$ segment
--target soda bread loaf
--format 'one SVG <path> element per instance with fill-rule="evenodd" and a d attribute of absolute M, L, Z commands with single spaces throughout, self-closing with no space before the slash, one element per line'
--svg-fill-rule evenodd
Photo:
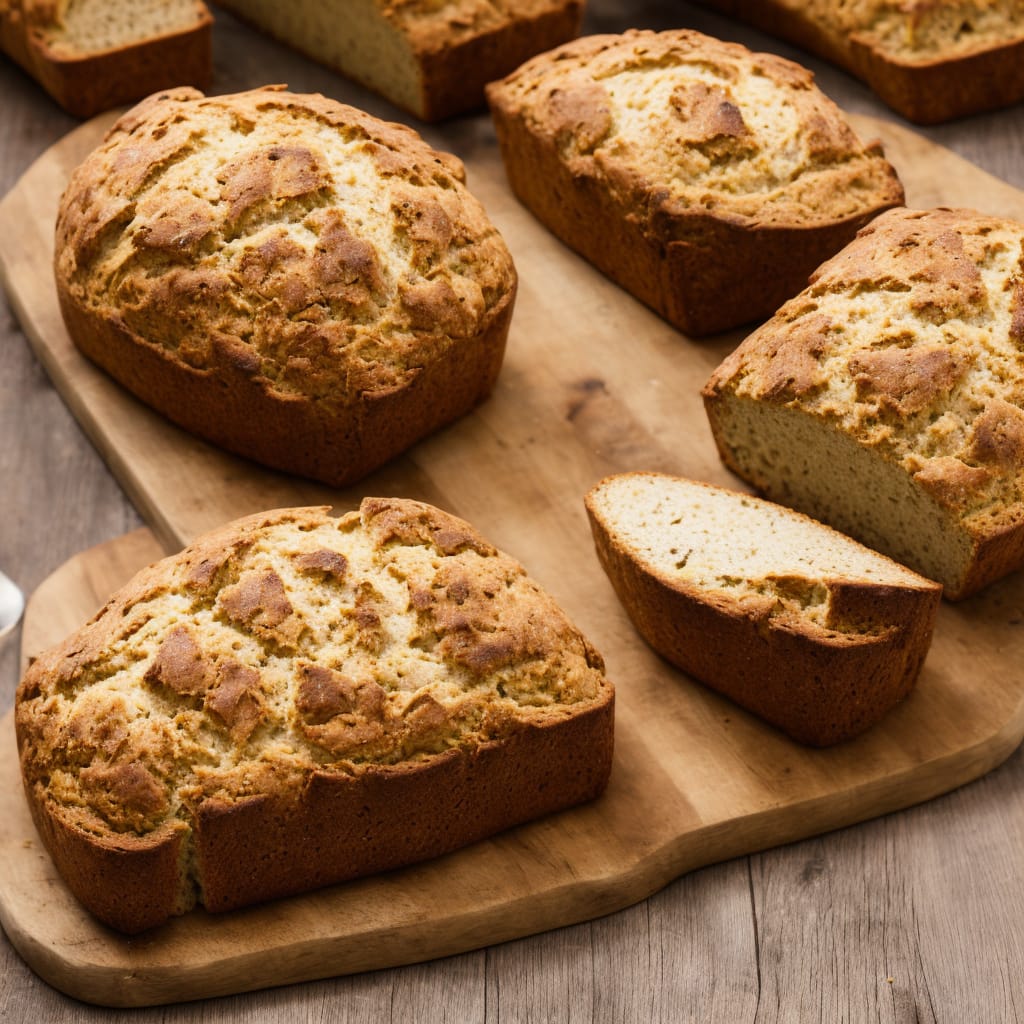
<path fill-rule="evenodd" d="M 411 128 L 385 123 L 325 97 L 268 89 L 208 98 L 189 88 L 153 95 L 121 118 L 95 152 L 75 171 L 59 206 L 55 264 L 59 300 L 69 333 L 80 350 L 140 398 L 175 422 L 222 447 L 276 468 L 339 485 L 358 479 L 427 434 L 467 412 L 492 391 L 501 365 L 517 283 L 512 259 L 501 237 L 465 186 L 462 163 L 427 146 Z"/>
<path fill-rule="evenodd" d="M 273 511 L 236 521 L 138 574 L 84 628 L 33 662 L 17 691 L 16 729 L 26 792 L 40 834 L 72 892 L 97 918 L 127 933 L 149 928 L 200 903 L 221 912 L 433 857 L 532 818 L 593 798 L 604 789 L 611 765 L 614 695 L 599 655 L 520 565 L 491 546 L 468 524 L 426 504 L 400 499 L 365 499 L 360 509 L 336 519 L 315 508 Z"/>
<path fill-rule="evenodd" d="M 585 498 L 598 555 L 621 601 L 641 635 L 661 656 L 803 743 L 822 747 L 852 738 L 872 726 L 911 691 L 927 654 L 942 588 L 814 520 L 759 498 L 665 474 L 629 473 L 605 479 Z"/>
<path fill-rule="evenodd" d="M 1024 224 L 963 210 L 892 211 L 877 219 L 847 248 L 817 271 L 810 287 L 752 335 L 715 371 L 704 390 L 707 413 L 724 463 L 773 499 L 807 512 L 942 583 L 951 599 L 964 597 L 1024 564 Z"/>
<path fill-rule="evenodd" d="M 212 76 L 212 17 L 202 0 L 0 0 L 0 49 L 32 75 L 65 110 L 80 117 L 89 117 L 108 109 L 140 99 L 160 89 L 184 85 L 207 88 Z"/>
<path fill-rule="evenodd" d="M 583 0 L 290 0 L 217 0 L 218 4 L 258 28 L 376 92 L 422 120 L 436 121 L 484 106 L 484 85 L 510 72 L 528 58 L 577 36 L 583 15 Z"/>
<path fill-rule="evenodd" d="M 811 74 L 793 63 L 688 31 L 632 31 L 620 36 L 586 37 L 533 60 L 487 90 L 509 179 L 515 193 L 551 231 L 622 286 L 690 335 L 708 334 L 769 315 L 802 288 L 813 269 L 845 244 L 875 213 L 903 202 L 903 189 L 878 144 L 862 146 L 837 107 L 815 88 Z"/>
<path fill-rule="evenodd" d="M 1019 0 L 701 0 L 705 3 L 829 59 L 864 81 L 889 106 L 910 120 L 926 125 L 1005 106 L 1024 100 L 1024 4 Z"/>

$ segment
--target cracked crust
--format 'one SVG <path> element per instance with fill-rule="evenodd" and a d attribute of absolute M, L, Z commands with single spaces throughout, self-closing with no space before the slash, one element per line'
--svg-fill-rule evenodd
<path fill-rule="evenodd" d="M 806 744 L 823 747 L 850 739 L 877 723 L 912 690 L 929 648 L 942 588 L 818 522 L 793 511 L 744 494 L 664 474 L 632 473 L 606 478 L 587 495 L 586 504 L 599 559 L 637 630 L 656 651 L 686 672 Z"/>
<path fill-rule="evenodd" d="M 291 509 L 247 517 L 202 538 L 190 548 L 143 571 L 80 631 L 33 662 L 18 690 L 16 725 L 26 793 L 40 832 L 73 893 L 101 920 L 128 933 L 151 927 L 201 901 L 212 912 L 275 898 L 441 854 L 528 819 L 592 798 L 604 788 L 611 764 L 613 696 L 600 656 L 518 564 L 489 545 L 470 525 L 425 504 L 399 499 L 365 499 L 360 510 L 334 520 L 322 509 Z M 246 871 L 239 870 L 238 851 L 245 849 Z"/>
<path fill-rule="evenodd" d="M 1024 564 L 1024 359 L 1020 326 L 1024 297 L 1024 225 L 966 210 L 892 211 L 877 219 L 846 249 L 817 271 L 810 286 L 751 336 L 714 372 L 703 393 L 720 453 L 729 466 L 775 500 L 798 507 L 942 582 L 950 599 L 962 598 Z"/>
<path fill-rule="evenodd" d="M 548 228 L 638 298 L 688 334 L 711 334 L 767 315 L 803 287 L 814 268 L 852 239 L 857 229 L 880 211 L 903 203 L 903 189 L 877 143 L 862 145 L 837 107 L 818 90 L 809 71 L 784 59 L 688 31 L 639 32 L 583 38 L 532 60 L 504 80 L 489 86 L 488 95 L 509 180 L 516 194 Z"/>
<path fill-rule="evenodd" d="M 409 128 L 385 123 L 331 100 L 270 89 L 210 98 L 187 88 L 152 96 L 122 117 L 99 148 L 76 170 L 62 199 L 57 228 L 55 267 L 60 303 L 71 336 L 81 350 L 137 396 L 175 422 L 214 443 L 267 465 L 339 485 L 353 481 L 482 401 L 493 389 L 502 360 L 516 287 L 515 268 L 504 243 L 464 184 L 460 161 L 430 148 Z"/>

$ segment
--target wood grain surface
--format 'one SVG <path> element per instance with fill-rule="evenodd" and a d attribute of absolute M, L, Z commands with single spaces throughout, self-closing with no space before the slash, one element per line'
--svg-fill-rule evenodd
<path fill-rule="evenodd" d="M 481 1020 L 1015 1020 L 1020 1006 L 1024 955 L 1019 923 L 1024 913 L 1024 870 L 1019 853 L 1024 835 L 1024 760 L 1018 751 L 1004 768 L 947 797 L 882 820 L 694 872 L 631 909 L 592 922 L 429 963 L 132 1015 L 132 1020 L 236 1020 L 256 1016 L 270 1021 Z M 0 322 L 0 431 L 9 441 L 0 451 L 4 480 L 17 479 L 18 487 L 0 487 L 0 565 L 28 588 L 89 543 L 117 536 L 140 520 L 69 416 L 11 321 Z M 279 79 L 301 89 L 319 89 L 388 115 L 388 107 L 222 17 L 217 32 L 219 92 Z M 0 150 L 0 187 L 9 188 L 37 155 L 72 125 L 15 70 L 0 64 L 0 108 L 6 139 Z M 1024 119 L 1018 110 L 935 129 L 927 134 L 1023 186 Z M 687 24 L 791 55 L 795 52 L 675 0 L 637 4 L 597 0 L 588 15 L 589 31 Z M 38 981 L 7 944 L 1 944 L 0 1018 L 14 1020 L 93 1020 L 100 1013 L 74 1003 Z M 593 451 L 584 467 L 565 466 L 569 476 L 626 461 L 637 438 L 601 435 L 599 415 L 586 424 Z M 430 133 L 470 160 L 493 146 L 485 120 L 471 117 Z M 883 112 L 862 88 L 810 59 L 828 91 L 849 109 Z M 501 520 L 501 495 L 487 495 L 503 546 L 529 561 L 529 550 L 517 550 L 516 539 L 533 528 Z M 5 699 L 9 704 L 17 676 L 14 644 L 0 648 Z M 544 581 L 569 608 L 580 581 L 559 572 Z M 971 205 L 995 210 L 1000 189 L 979 178 Z M 562 354 L 563 378 L 549 385 L 546 396 L 558 396 L 576 368 L 572 353 Z M 659 435 L 668 460 L 681 458 L 686 439 Z M 645 414 L 652 424 L 672 421 L 667 398 Z M 439 502 L 457 489 L 449 485 L 434 494 L 423 480 L 423 496 Z M 979 689 L 988 686 L 992 665 L 976 665 Z M 673 340 L 667 334 L 657 350 L 669 364 Z M 617 395 L 620 382 L 605 375 L 605 394 Z M 513 460 L 509 473 L 523 472 L 523 460 Z M 599 283 L 593 302 L 605 301 Z"/>

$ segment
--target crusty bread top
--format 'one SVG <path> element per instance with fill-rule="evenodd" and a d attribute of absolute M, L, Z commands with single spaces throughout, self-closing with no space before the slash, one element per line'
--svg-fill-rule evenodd
<path fill-rule="evenodd" d="M 798 512 L 747 494 L 667 474 L 635 472 L 608 477 L 587 494 L 587 508 L 621 552 L 670 587 L 700 593 L 705 600 L 725 600 L 751 614 L 799 623 L 801 630 L 864 635 L 888 630 L 893 623 L 885 618 L 894 602 L 878 602 L 879 618 L 870 617 L 871 601 L 849 601 L 853 591 L 881 594 L 885 588 L 936 593 L 940 586 L 825 525 Z"/>
<path fill-rule="evenodd" d="M 464 184 L 459 160 L 431 149 L 412 129 L 384 122 L 330 99 L 269 88 L 209 99 L 188 88 L 153 95 L 123 116 L 73 175 L 62 200 L 57 230 L 56 276 L 78 305 L 121 326 L 185 366 L 200 370 L 227 361 L 262 379 L 271 392 L 309 396 L 328 403 L 355 401 L 360 394 L 400 387 L 449 349 L 453 339 L 474 337 L 488 328 L 495 310 L 515 286 L 515 271 L 506 246 Z"/>
<path fill-rule="evenodd" d="M 600 656 L 516 562 L 495 550 L 464 522 L 422 503 L 396 499 L 365 499 L 360 510 L 335 520 L 322 509 L 280 510 L 237 521 L 142 572 L 78 633 L 34 662 L 18 689 L 17 726 L 26 783 L 40 786 L 63 817 L 96 834 L 143 833 L 180 824 L 204 797 L 231 799 L 286 790 L 317 768 L 358 774 L 372 765 L 410 766 L 455 747 L 473 749 L 531 724 L 552 721 L 611 699 Z"/>
<path fill-rule="evenodd" d="M 468 39 L 503 28 L 517 21 L 527 21 L 568 8 L 582 9 L 581 0 L 377 0 L 384 16 L 407 36 L 415 52 L 430 52 L 453 47 Z"/>
<path fill-rule="evenodd" d="M 808 20 L 828 28 L 840 37 L 848 37 L 873 49 L 893 61 L 906 64 L 924 63 L 961 57 L 1024 39 L 1024 6 L 1020 0 L 870 0 L 781 0 Z"/>
<path fill-rule="evenodd" d="M 139 43 L 190 30 L 213 19 L 202 0 L 21 0 L 26 26 L 52 57 L 67 59 L 85 57 L 129 47 Z"/>
<path fill-rule="evenodd" d="M 610 190 L 642 220 L 653 214 L 716 213 L 750 224 L 806 225 L 835 222 L 903 199 L 902 187 L 877 145 L 862 146 L 839 109 L 817 89 L 810 71 L 776 56 L 758 53 L 689 30 L 663 32 L 631 31 L 619 36 L 587 36 L 529 61 L 506 79 L 489 87 L 489 100 L 509 116 L 522 118 L 536 134 L 550 139 L 574 171 L 602 177 Z"/>
<path fill-rule="evenodd" d="M 1024 224 L 963 210 L 903 211 L 886 212 L 861 231 L 857 239 L 816 272 L 809 287 L 754 333 L 717 369 L 705 389 L 708 394 L 724 393 L 801 408 L 827 421 L 901 465 L 941 503 L 976 525 L 1016 521 L 1024 510 Z"/>

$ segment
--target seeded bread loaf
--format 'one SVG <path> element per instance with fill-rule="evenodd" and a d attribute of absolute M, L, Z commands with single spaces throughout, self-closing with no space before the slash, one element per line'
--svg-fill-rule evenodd
<path fill-rule="evenodd" d="M 927 125 L 1013 104 L 1024 98 L 1024 4 L 1019 0 L 702 0 L 706 4 L 792 42 L 835 62 L 868 84 L 885 103 L 910 120 Z"/>
<path fill-rule="evenodd" d="M 122 117 L 99 148 L 75 171 L 59 206 L 55 262 L 58 296 L 70 336 L 85 354 L 148 404 L 175 422 L 222 447 L 276 468 L 338 485 L 353 481 L 482 401 L 493 389 L 502 361 L 517 282 L 511 255 L 481 207 L 464 186 L 462 163 L 427 146 L 416 133 L 325 98 L 268 89 L 206 99 L 191 88 L 154 95 Z"/>
<path fill-rule="evenodd" d="M 530 819 L 598 796 L 609 776 L 613 737 L 613 692 L 599 655 L 517 563 L 495 549 L 466 523 L 425 504 L 400 499 L 365 499 L 360 510 L 334 519 L 322 509 L 279 510 L 238 520 L 139 574 L 80 631 L 33 662 L 17 692 L 16 728 L 26 791 L 39 831 L 72 892 L 102 921 L 127 933 L 149 928 L 201 902 L 209 911 L 223 911 L 433 857 Z"/>
<path fill-rule="evenodd" d="M 761 499 L 682 478 L 652 473 L 627 473 L 604 480 L 585 499 L 598 555 L 621 601 L 641 635 L 661 656 L 803 743 L 820 747 L 852 738 L 872 726 L 911 691 L 927 654 L 942 588 L 814 520 Z"/>
<path fill-rule="evenodd" d="M 813 269 L 849 241 L 874 214 L 903 202 L 902 186 L 877 144 L 862 146 L 838 109 L 814 85 L 811 73 L 789 62 L 688 31 L 632 31 L 620 36 L 589 36 L 534 59 L 488 90 L 505 167 L 514 192 L 552 232 L 630 292 L 690 335 L 708 334 L 769 315 L 804 286 Z"/>
<path fill-rule="evenodd" d="M 217 0 L 219 5 L 303 53 L 370 88 L 421 119 L 433 122 L 484 106 L 484 85 L 508 73 L 532 56 L 577 36 L 583 14 L 583 0 L 290 0 Z"/>
<path fill-rule="evenodd" d="M 206 88 L 212 76 L 212 17 L 202 0 L 0 0 L 0 49 L 32 75 L 63 108 L 83 118 L 140 99 L 160 89 L 185 85 Z"/>
<path fill-rule="evenodd" d="M 706 408 L 722 458 L 728 466 L 774 500 L 801 509 L 942 583 L 951 599 L 963 598 L 1024 563 L 1024 224 L 962 210 L 892 211 L 875 220 L 851 245 L 817 272 L 809 288 L 747 339 L 714 373 L 704 390 Z"/>

